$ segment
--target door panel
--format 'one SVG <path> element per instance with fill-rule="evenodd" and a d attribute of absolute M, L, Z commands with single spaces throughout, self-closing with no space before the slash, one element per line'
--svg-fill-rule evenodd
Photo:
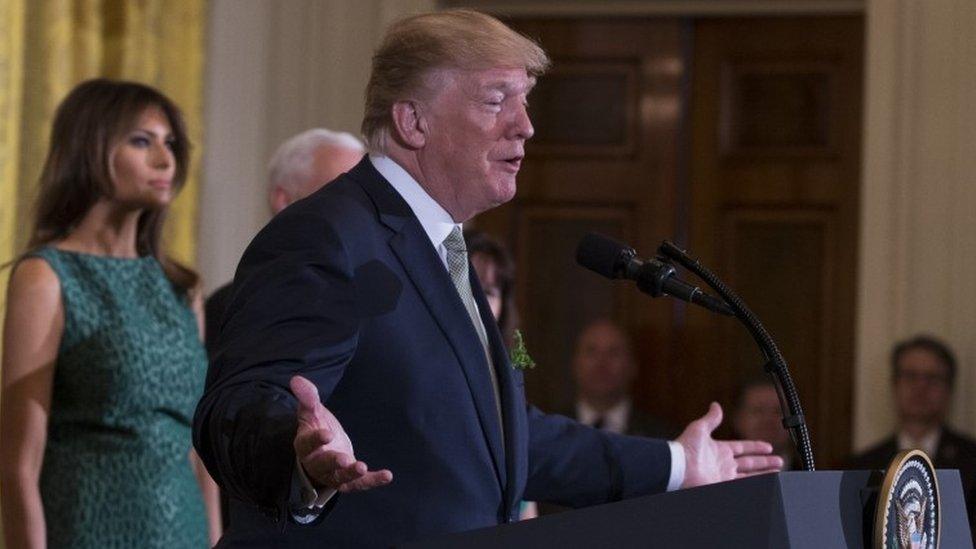
<path fill-rule="evenodd" d="M 863 19 L 858 16 L 772 19 L 717 19 L 696 21 L 691 120 L 691 249 L 721 273 L 765 323 L 789 363 L 803 402 L 819 464 L 836 464 L 849 452 L 860 146 Z M 722 370 L 722 376 L 704 378 L 697 395 L 729 401 L 738 382 L 756 373 L 762 363 L 747 332 L 715 318 L 693 312 L 688 323 L 701 333 L 722 326 L 721 335 L 706 342 L 696 367 Z"/>

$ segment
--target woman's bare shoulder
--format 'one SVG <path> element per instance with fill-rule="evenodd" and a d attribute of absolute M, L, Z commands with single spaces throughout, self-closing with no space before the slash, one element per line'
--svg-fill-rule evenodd
<path fill-rule="evenodd" d="M 33 300 L 41 300 L 40 305 L 52 302 L 56 303 L 60 296 L 60 285 L 57 275 L 49 263 L 42 258 L 34 256 L 28 256 L 16 264 L 11 275 L 8 292 L 12 299 L 20 296 L 29 297 Z"/>

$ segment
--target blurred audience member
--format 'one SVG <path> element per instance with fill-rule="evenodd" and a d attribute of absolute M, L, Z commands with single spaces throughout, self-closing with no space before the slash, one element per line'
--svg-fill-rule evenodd
<path fill-rule="evenodd" d="M 218 490 L 191 448 L 191 419 L 203 389 L 207 363 L 202 341 L 202 307 L 197 274 L 169 259 L 161 250 L 160 237 L 165 212 L 186 181 L 190 147 L 179 109 L 157 90 L 135 83 L 99 79 L 81 83 L 63 100 L 56 113 L 27 252 L 17 262 L 11 276 L 4 334 L 0 423 L 3 526 L 7 547 L 202 547 L 220 538 Z"/>
<path fill-rule="evenodd" d="M 364 146 L 361 141 L 350 133 L 333 131 L 322 128 L 314 128 L 293 136 L 280 145 L 269 162 L 269 204 L 273 213 L 276 214 L 292 203 L 310 195 L 343 173 L 348 171 L 360 161 L 365 153 Z"/>
<path fill-rule="evenodd" d="M 560 413 L 592 427 L 626 435 L 672 439 L 679 433 L 665 422 L 634 408 L 630 397 L 632 386 L 638 371 L 630 339 L 618 325 L 607 319 L 599 319 L 586 324 L 577 339 L 572 364 L 572 371 L 576 387 L 577 397 L 573 408 Z M 540 504 L 542 516 L 569 510 L 560 505 Z"/>
<path fill-rule="evenodd" d="M 909 449 L 921 449 L 928 454 L 937 468 L 959 469 L 971 524 L 976 523 L 976 441 L 953 430 L 946 424 L 956 375 L 956 360 L 952 351 L 945 343 L 931 336 L 919 335 L 897 344 L 891 354 L 891 370 L 897 421 L 895 433 L 875 446 L 853 458 L 850 468 L 861 469 L 885 469 L 898 451 Z"/>
<path fill-rule="evenodd" d="M 788 470 L 796 466 L 796 458 L 789 432 L 783 427 L 781 407 L 775 386 L 768 377 L 757 377 L 747 381 L 740 386 L 737 393 L 733 415 L 733 427 L 737 438 L 767 441 L 773 446 L 773 453 L 782 457 L 784 462 L 784 470 Z"/>
<path fill-rule="evenodd" d="M 362 142 L 350 133 L 333 131 L 321 128 L 314 128 L 293 136 L 280 145 L 269 162 L 268 204 L 274 216 L 290 204 L 308 196 L 350 169 L 361 160 L 365 152 Z M 223 313 L 230 295 L 231 284 L 228 283 L 214 291 L 206 300 L 206 340 L 208 355 L 214 357 L 214 344 L 218 338 Z"/>
<path fill-rule="evenodd" d="M 470 260 L 476 271 L 493 314 L 497 321 L 501 332 L 507 346 L 511 347 L 513 337 L 519 321 L 515 301 L 514 287 L 515 273 L 514 263 L 509 252 L 501 243 L 484 233 L 476 230 L 465 231 L 465 239 Z"/>
<path fill-rule="evenodd" d="M 638 372 L 631 342 L 622 329 L 614 323 L 604 318 L 586 325 L 578 338 L 572 364 L 577 393 L 575 408 L 568 415 L 587 425 L 621 434 L 660 438 L 672 438 L 678 433 L 665 423 L 634 408 L 630 396 L 632 386 Z"/>

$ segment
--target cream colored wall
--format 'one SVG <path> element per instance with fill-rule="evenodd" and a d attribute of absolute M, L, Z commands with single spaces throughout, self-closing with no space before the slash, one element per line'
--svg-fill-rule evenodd
<path fill-rule="evenodd" d="M 270 216 L 266 198 L 266 162 L 278 144 L 288 137 L 311 127 L 322 126 L 359 134 L 363 95 L 372 53 L 388 23 L 408 13 L 432 9 L 434 0 L 318 0 L 260 1 L 214 0 L 211 4 L 206 71 L 204 183 L 201 196 L 198 264 L 208 291 L 231 279 L 243 249 Z"/>
<path fill-rule="evenodd" d="M 855 401 L 855 445 L 860 448 L 882 436 L 893 425 L 886 354 L 892 341 L 921 330 L 944 336 L 957 352 L 961 368 L 952 418 L 957 427 L 976 433 L 976 204 L 976 70 L 972 69 L 976 53 L 976 3 L 971 0 L 870 0 L 867 4 L 867 38 L 865 122 L 862 195 Z"/>

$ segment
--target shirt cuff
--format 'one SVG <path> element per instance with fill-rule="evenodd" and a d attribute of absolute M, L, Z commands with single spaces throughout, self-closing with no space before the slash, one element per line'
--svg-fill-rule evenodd
<path fill-rule="evenodd" d="M 337 494 L 337 490 L 331 488 L 323 489 L 320 491 L 315 488 L 306 474 L 300 461 L 296 455 L 296 473 L 299 482 L 300 498 L 303 505 L 308 509 L 314 511 L 319 511 Z M 340 433 L 351 452 L 354 452 L 353 445 L 347 434 L 344 431 Z"/>
<path fill-rule="evenodd" d="M 671 465 L 670 474 L 667 487 L 667 491 L 674 491 L 680 488 L 684 480 L 686 467 L 686 460 L 685 451 L 682 445 L 675 441 L 668 441 L 668 444 L 671 456 Z"/>
<path fill-rule="evenodd" d="M 300 496 L 302 504 L 307 508 L 313 510 L 319 510 L 325 506 L 328 502 L 338 491 L 331 488 L 323 489 L 320 491 L 316 490 L 307 476 L 302 465 L 296 456 L 296 471 L 300 484 Z"/>

